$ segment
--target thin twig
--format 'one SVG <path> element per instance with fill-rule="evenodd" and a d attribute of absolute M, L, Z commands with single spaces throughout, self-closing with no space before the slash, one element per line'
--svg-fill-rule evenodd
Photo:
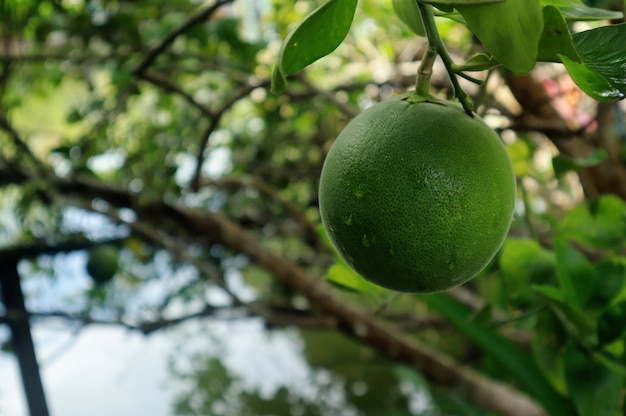
<path fill-rule="evenodd" d="M 158 74 L 154 71 L 146 71 L 138 75 L 140 78 L 168 91 L 177 94 L 190 104 L 193 107 L 200 111 L 203 116 L 212 119 L 213 115 L 209 108 L 199 102 L 190 94 L 185 91 L 180 87 L 170 80 Z"/>
<path fill-rule="evenodd" d="M 22 313 L 11 311 L 0 315 L 0 324 L 5 324 L 30 320 L 60 320 L 77 326 L 74 335 L 89 325 L 115 326 L 147 335 L 175 326 L 188 321 L 200 318 L 208 318 L 225 321 L 238 320 L 260 317 L 253 310 L 263 310 L 266 326 L 272 328 L 295 326 L 320 329 L 331 329 L 336 328 L 336 321 L 332 316 L 315 314 L 310 312 L 291 308 L 273 306 L 261 303 L 249 303 L 244 305 L 223 305 L 219 306 L 207 305 L 195 312 L 184 314 L 170 319 L 162 318 L 134 323 L 122 318 L 104 319 L 94 317 L 87 313 L 73 313 L 62 311 L 45 311 Z"/>
<path fill-rule="evenodd" d="M 174 42 L 176 38 L 197 24 L 209 19 L 217 9 L 226 4 L 230 3 L 234 0 L 219 0 L 211 6 L 204 9 L 192 16 L 178 27 L 173 30 L 157 45 L 148 51 L 148 52 L 132 72 L 136 75 L 143 74 L 159 55 L 170 45 Z"/>
<path fill-rule="evenodd" d="M 325 90 L 321 89 L 316 86 L 302 73 L 296 74 L 296 78 L 301 82 L 312 92 L 314 96 L 322 96 L 334 105 L 350 118 L 354 118 L 360 111 L 349 104 L 338 99 L 333 91 Z M 286 93 L 290 96 L 289 92 Z"/>
<path fill-rule="evenodd" d="M 203 164 L 204 164 L 205 150 L 212 134 L 218 126 L 225 112 L 241 99 L 249 94 L 255 89 L 269 86 L 269 80 L 264 80 L 261 84 L 255 85 L 249 83 L 245 84 L 236 91 L 230 95 L 228 99 L 217 108 L 212 111 L 207 127 L 203 133 L 198 149 L 198 152 L 196 156 L 196 166 L 194 174 L 190 184 L 193 191 L 197 191 L 199 188 Z"/>
<path fill-rule="evenodd" d="M 313 223 L 307 218 L 305 213 L 299 205 L 281 195 L 279 190 L 270 185 L 266 182 L 259 179 L 253 176 L 227 176 L 216 179 L 206 179 L 201 182 L 202 186 L 207 186 L 212 185 L 221 187 L 234 186 L 241 188 L 246 186 L 250 186 L 256 188 L 261 193 L 282 205 L 305 233 L 307 241 L 311 242 L 320 250 L 324 248 L 325 244 L 319 236 Z"/>
<path fill-rule="evenodd" d="M 38 172 L 39 176 L 43 177 L 47 177 L 47 169 L 43 165 L 43 164 L 34 154 L 26 143 L 21 137 L 19 133 L 15 130 L 4 113 L 0 112 L 0 127 L 8 134 L 17 150 L 27 156 L 34 164 Z"/>
<path fill-rule="evenodd" d="M 467 114 L 473 117 L 473 105 L 470 98 L 462 88 L 457 78 L 457 74 L 454 70 L 454 63 L 446 48 L 446 47 L 439 34 L 436 24 L 433 11 L 433 6 L 421 2 L 417 2 L 418 7 L 423 21 L 429 45 L 429 50 L 435 50 L 440 57 L 445 66 L 451 81 L 454 88 L 455 95 L 462 105 Z M 422 90 L 425 88 L 419 88 Z"/>

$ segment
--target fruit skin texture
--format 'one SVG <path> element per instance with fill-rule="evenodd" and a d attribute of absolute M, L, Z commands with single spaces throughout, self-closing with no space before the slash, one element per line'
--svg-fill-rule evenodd
<path fill-rule="evenodd" d="M 369 108 L 352 120 L 338 136 L 325 160 L 320 180 L 319 194 L 320 214 L 326 232 L 341 257 L 364 278 L 380 286 L 397 291 L 426 293 L 440 291 L 462 284 L 478 274 L 494 256 L 502 244 L 511 224 L 516 195 L 515 175 L 505 148 L 498 135 L 477 116 L 471 117 L 453 103 L 423 101 L 413 93 L 396 97 Z"/>
<path fill-rule="evenodd" d="M 95 247 L 89 250 L 89 255 L 86 267 L 88 274 L 97 285 L 101 285 L 106 283 L 112 279 L 117 271 L 118 267 L 119 249 L 113 245 L 107 244 Z"/>

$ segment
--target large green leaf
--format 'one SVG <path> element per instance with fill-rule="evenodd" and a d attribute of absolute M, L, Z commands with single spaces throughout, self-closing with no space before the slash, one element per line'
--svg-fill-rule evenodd
<path fill-rule="evenodd" d="M 512 376 L 516 378 L 526 391 L 538 400 L 552 415 L 568 415 L 573 413 L 569 405 L 553 387 L 543 374 L 533 359 L 526 353 L 493 329 L 479 322 L 467 320 L 472 313 L 444 293 L 425 295 L 420 298 L 464 335 L 495 359 L 502 367 L 507 369 Z"/>
<path fill-rule="evenodd" d="M 552 310 L 563 326 L 565 330 L 573 338 L 577 340 L 580 344 L 590 348 L 597 345 L 597 325 L 593 318 L 575 306 L 570 304 L 565 300 L 565 296 L 559 288 L 545 285 L 536 285 L 532 287 L 534 291 L 546 299 Z"/>
<path fill-rule="evenodd" d="M 506 0 L 419 0 L 421 3 L 430 4 L 438 7 L 443 6 L 454 6 L 452 7 L 467 5 L 475 5 L 495 3 L 501 3 Z"/>
<path fill-rule="evenodd" d="M 398 17 L 416 34 L 420 36 L 425 36 L 425 30 L 416 0 L 392 0 L 393 9 Z"/>
<path fill-rule="evenodd" d="M 569 338 L 563 329 L 559 320 L 550 309 L 543 309 L 538 311 L 534 327 L 534 335 L 532 339 L 532 349 L 534 358 L 538 365 L 542 370 L 544 374 L 558 391 L 565 391 L 565 383 L 563 375 L 563 363 L 561 355 L 563 346 L 569 341 Z"/>
<path fill-rule="evenodd" d="M 457 10 L 462 14 L 471 30 L 480 40 L 487 50 L 505 67 L 516 73 L 525 73 L 531 70 L 536 62 L 538 50 L 538 44 L 543 28 L 543 16 L 539 0 L 508 0 L 502 3 L 474 5 L 456 5 Z"/>
<path fill-rule="evenodd" d="M 357 0 L 330 0 L 305 18 L 287 37 L 283 43 L 272 78 L 272 92 L 279 93 L 283 91 L 286 83 L 286 76 L 296 72 L 334 51 L 347 36 L 353 19 L 357 4 Z"/>
<path fill-rule="evenodd" d="M 565 302 L 577 308 L 581 308 L 587 303 L 594 280 L 594 272 L 593 265 L 578 251 L 573 248 L 564 239 L 555 239 L 555 250 L 557 262 L 557 274 Z"/>
<path fill-rule="evenodd" d="M 584 70 L 575 65 L 576 76 L 589 76 L 592 71 L 604 77 L 610 86 L 597 90 L 599 94 L 606 97 L 605 102 L 623 98 L 626 94 L 626 23 L 605 26 L 577 33 L 573 35 L 574 44 L 580 55 L 585 65 Z M 569 73 L 574 77 L 568 66 Z"/>
<path fill-rule="evenodd" d="M 620 90 L 613 86 L 609 80 L 600 73 L 595 71 L 585 64 L 579 63 L 568 58 L 567 56 L 558 54 L 559 57 L 565 66 L 568 72 L 576 84 L 589 96 L 598 101 L 610 102 L 622 99 L 624 95 Z"/>
<path fill-rule="evenodd" d="M 583 6 L 584 7 L 564 8 L 560 8 L 567 21 L 591 21 L 604 20 L 619 19 L 624 15 L 619 12 Z"/>
<path fill-rule="evenodd" d="M 621 391 L 624 383 L 624 378 L 621 374 L 611 371 L 597 361 L 590 351 L 582 350 L 575 343 L 571 343 L 566 347 L 563 355 L 566 381 L 568 390 L 579 416 L 615 416 L 620 406 Z"/>
<path fill-rule="evenodd" d="M 560 10 L 554 6 L 543 6 L 544 28 L 539 43 L 538 56 L 536 60 L 550 62 L 561 62 L 557 54 L 562 54 L 575 61 L 580 62 L 582 61 L 573 44 L 573 38 L 570 32 L 566 21 Z"/>
<path fill-rule="evenodd" d="M 553 5 L 558 7 L 567 21 L 590 21 L 603 20 L 618 19 L 622 17 L 622 13 L 608 10 L 590 7 L 584 4 L 582 0 L 541 0 L 541 5 Z"/>

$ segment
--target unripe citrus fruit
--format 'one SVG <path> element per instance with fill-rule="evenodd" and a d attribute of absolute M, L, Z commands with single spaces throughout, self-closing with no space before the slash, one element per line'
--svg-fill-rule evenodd
<path fill-rule="evenodd" d="M 468 281 L 484 268 L 500 248 L 511 224 L 516 195 L 516 187 L 513 169 L 505 148 L 498 135 L 476 115 L 471 117 L 455 104 L 421 98 L 411 92 L 378 104 L 366 110 L 349 123 L 337 138 L 325 160 L 320 180 L 319 197 L 321 219 L 333 245 L 344 260 L 366 279 L 385 288 L 407 292 L 432 292 L 444 290 Z"/>
<path fill-rule="evenodd" d="M 100 285 L 104 284 L 112 279 L 117 271 L 118 267 L 119 250 L 115 245 L 105 244 L 90 249 L 86 269 L 89 275 L 96 284 Z"/>

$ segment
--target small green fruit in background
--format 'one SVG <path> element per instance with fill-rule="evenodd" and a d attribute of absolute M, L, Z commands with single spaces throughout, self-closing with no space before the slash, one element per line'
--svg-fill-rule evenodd
<path fill-rule="evenodd" d="M 89 275 L 97 285 L 102 285 L 110 281 L 116 273 L 118 268 L 119 252 L 119 248 L 110 244 L 105 244 L 93 248 L 89 250 L 89 256 L 86 267 L 87 272 Z"/>

